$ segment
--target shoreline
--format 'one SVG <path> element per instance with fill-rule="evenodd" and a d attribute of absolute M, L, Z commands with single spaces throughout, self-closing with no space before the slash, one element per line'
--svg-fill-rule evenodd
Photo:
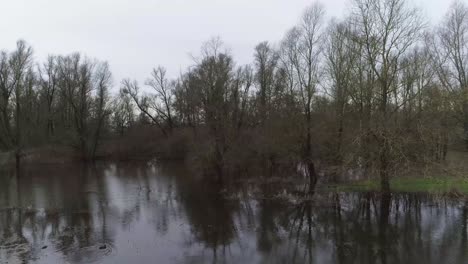
<path fill-rule="evenodd" d="M 393 192 L 418 193 L 445 194 L 468 195 L 468 178 L 460 177 L 447 177 L 443 179 L 433 177 L 419 178 L 396 177 L 390 180 L 390 190 Z M 368 180 L 345 183 L 329 184 L 329 188 L 335 188 L 339 191 L 343 191 L 347 192 L 352 191 L 364 192 L 371 191 L 380 191 L 379 179 L 372 179 Z"/>

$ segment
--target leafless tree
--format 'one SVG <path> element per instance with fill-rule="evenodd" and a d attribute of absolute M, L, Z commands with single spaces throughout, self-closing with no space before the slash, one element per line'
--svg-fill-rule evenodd
<path fill-rule="evenodd" d="M 47 121 L 46 134 L 48 139 L 54 135 L 54 129 L 53 106 L 56 96 L 58 81 L 58 77 L 57 56 L 48 56 L 47 61 L 43 66 L 38 69 L 39 73 L 41 90 L 46 101 L 46 115 Z"/>
<path fill-rule="evenodd" d="M 146 85 L 150 86 L 156 93 L 153 97 L 151 101 L 151 105 L 155 112 L 164 120 L 168 127 L 171 132 L 175 124 L 174 123 L 172 111 L 173 105 L 173 94 L 175 83 L 168 80 L 166 76 L 166 70 L 163 66 L 159 66 L 153 70 L 151 74 L 151 78 L 146 81 Z"/>
<path fill-rule="evenodd" d="M 149 96 L 140 96 L 139 94 L 140 88 L 137 81 L 131 81 L 130 79 L 126 79 L 122 81 L 122 87 L 121 91 L 125 94 L 128 94 L 133 100 L 138 109 L 147 117 L 150 118 L 153 124 L 157 125 L 157 126 L 166 137 L 168 134 L 163 124 L 160 116 L 158 112 L 154 113 L 150 110 L 150 104 L 151 104 Z"/>
<path fill-rule="evenodd" d="M 303 149 L 304 161 L 307 166 L 311 185 L 314 186 L 317 181 L 317 176 L 314 163 L 312 159 L 312 123 L 313 99 L 317 92 L 321 71 L 324 34 L 324 10 L 322 6 L 318 4 L 314 4 L 305 11 L 300 21 L 299 25 L 290 30 L 283 42 L 282 46 L 284 57 L 283 61 L 286 65 L 283 67 L 289 70 L 288 74 L 291 78 L 293 87 L 291 88 L 297 96 L 297 99 L 302 109 L 304 117 L 303 124 L 305 126 L 304 130 Z"/>
<path fill-rule="evenodd" d="M 19 40 L 17 44 L 16 50 L 10 55 L 8 63 L 11 71 L 11 77 L 10 88 L 5 89 L 11 91 L 14 96 L 14 118 L 15 130 L 13 139 L 13 143 L 15 146 L 15 154 L 17 167 L 19 165 L 24 145 L 23 145 L 25 125 L 23 121 L 22 107 L 23 107 L 21 100 L 28 80 L 28 72 L 32 66 L 32 56 L 33 52 L 31 47 L 27 45 L 25 41 Z"/>
<path fill-rule="evenodd" d="M 73 125 L 78 148 L 80 149 L 84 159 L 91 159 L 95 157 L 103 121 L 108 115 L 107 105 L 108 97 L 108 90 L 111 84 L 111 75 L 108 64 L 95 61 L 85 58 L 84 60 L 80 54 L 76 53 L 69 56 L 62 56 L 58 58 L 58 62 L 59 86 L 70 110 L 71 121 Z"/>
<path fill-rule="evenodd" d="M 126 94 L 122 91 L 120 91 L 117 97 L 114 98 L 113 102 L 113 109 L 112 111 L 114 128 L 120 136 L 123 136 L 125 131 L 133 125 L 134 121 L 134 105 L 132 99 Z"/>
<path fill-rule="evenodd" d="M 390 150 L 392 147 L 392 138 L 389 132 L 389 122 L 390 116 L 393 111 L 389 109 L 391 96 L 393 95 L 398 87 L 397 79 L 400 72 L 401 71 L 399 61 L 405 54 L 420 38 L 424 25 L 418 9 L 408 7 L 404 0 L 355 0 L 354 5 L 353 22 L 358 31 L 358 36 L 355 40 L 362 43 L 364 47 L 364 55 L 373 73 L 376 77 L 375 85 L 379 88 L 377 94 L 379 103 L 378 110 L 379 115 L 377 125 L 378 129 L 373 131 L 373 134 L 377 139 L 380 149 L 379 154 L 381 185 L 383 190 L 389 190 L 389 182 Z"/>
<path fill-rule="evenodd" d="M 357 65 L 358 52 L 355 51 L 356 48 L 352 40 L 353 36 L 352 28 L 345 22 L 338 23 L 336 22 L 331 24 L 329 29 L 327 46 L 325 54 L 326 56 L 326 70 L 330 80 L 329 88 L 328 92 L 332 98 L 335 104 L 336 117 L 337 121 L 336 146 L 336 158 L 338 163 L 343 163 L 343 157 L 342 148 L 343 146 L 343 139 L 345 124 L 344 125 L 346 108 L 349 103 L 350 99 L 351 88 L 354 84 L 355 79 L 354 70 Z"/>
<path fill-rule="evenodd" d="M 254 58 L 255 58 L 255 79 L 258 86 L 260 102 L 259 113 L 260 111 L 261 117 L 260 117 L 262 124 L 268 116 L 269 109 L 271 102 L 275 79 L 275 74 L 278 61 L 278 55 L 276 51 L 271 48 L 269 42 L 262 42 L 256 46 Z"/>
<path fill-rule="evenodd" d="M 94 115 L 93 117 L 95 121 L 94 134 L 92 138 L 91 155 L 94 158 L 96 155 L 97 149 L 102 131 L 103 126 L 107 118 L 111 114 L 110 110 L 110 105 L 108 104 L 109 98 L 109 89 L 112 84 L 112 76 L 107 62 L 103 63 L 98 63 L 96 66 L 96 70 L 93 75 L 93 85 L 96 92 L 95 100 L 94 105 Z"/>
<path fill-rule="evenodd" d="M 12 105 L 11 105 L 13 90 L 12 79 L 11 74 L 11 70 L 9 66 L 9 54 L 4 51 L 0 53 L 0 89 L 1 93 L 0 102 L 0 109 L 1 113 L 0 122 L 1 125 L 0 134 L 1 132 L 0 141 L 3 149 L 9 149 L 12 145 L 13 135 L 12 135 L 10 119 L 12 110 Z"/>
<path fill-rule="evenodd" d="M 432 51 L 434 55 L 438 76 L 442 85 L 451 92 L 459 95 L 457 101 L 461 118 L 459 118 L 463 125 L 464 133 L 463 137 L 465 141 L 466 147 L 468 150 L 468 9 L 467 5 L 459 1 L 453 3 L 442 24 L 437 30 L 436 41 L 433 45 Z"/>

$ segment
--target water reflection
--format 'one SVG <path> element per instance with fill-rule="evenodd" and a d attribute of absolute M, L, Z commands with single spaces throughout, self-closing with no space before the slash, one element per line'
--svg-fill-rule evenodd
<path fill-rule="evenodd" d="M 107 164 L 24 168 L 19 177 L 10 172 L 2 172 L 0 178 L 0 263 L 383 263 L 467 263 L 467 231 L 468 201 L 455 200 L 424 194 L 339 193 L 327 191 L 312 192 L 279 191 L 269 185 L 231 187 L 228 192 L 194 177 L 179 164 L 154 165 L 143 163 Z"/>

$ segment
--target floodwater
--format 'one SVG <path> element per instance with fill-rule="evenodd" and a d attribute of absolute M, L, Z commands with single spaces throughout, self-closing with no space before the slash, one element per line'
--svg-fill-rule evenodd
<path fill-rule="evenodd" d="M 24 169 L 18 178 L 7 172 L 0 173 L 0 263 L 38 263 L 43 264 L 66 263 L 104 263 L 109 264 L 136 263 L 386 263 L 468 263 L 468 201 L 425 194 L 338 193 L 331 190 L 317 191 L 314 195 L 264 185 L 254 184 L 220 190 L 193 175 L 180 165 L 128 164 L 79 165 L 66 167 L 46 166 Z"/>

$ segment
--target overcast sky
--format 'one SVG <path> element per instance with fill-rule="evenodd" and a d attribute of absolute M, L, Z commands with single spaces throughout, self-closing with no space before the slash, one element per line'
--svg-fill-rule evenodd
<path fill-rule="evenodd" d="M 36 59 L 42 60 L 49 54 L 68 54 L 78 50 L 89 56 L 109 61 L 114 78 L 114 85 L 118 87 L 122 78 L 134 78 L 141 82 L 145 80 L 154 66 L 163 65 L 173 77 L 193 62 L 189 54 L 197 55 L 202 42 L 219 35 L 235 57 L 238 64 L 251 63 L 254 46 L 265 39 L 274 43 L 281 39 L 286 30 L 295 24 L 304 8 L 314 1 L 308 0 L 3 0 L 1 4 L 0 27 L 0 50 L 13 50 L 17 39 L 23 39 L 33 46 Z M 451 1 L 445 0 L 412 0 L 424 13 L 432 23 L 438 22 L 448 8 Z M 348 0 L 322 0 L 329 17 L 341 17 L 347 9 Z"/>

